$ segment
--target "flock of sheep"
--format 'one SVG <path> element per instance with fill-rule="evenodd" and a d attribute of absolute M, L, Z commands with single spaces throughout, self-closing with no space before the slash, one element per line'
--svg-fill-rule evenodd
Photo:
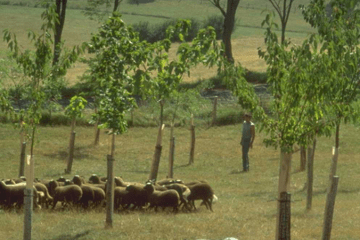
<path fill-rule="evenodd" d="M 114 211 L 142 209 L 158 211 L 159 206 L 161 209 L 170 208 L 176 213 L 180 210 L 187 211 L 191 211 L 196 210 L 195 204 L 195 200 L 202 200 L 201 205 L 212 211 L 212 203 L 217 200 L 212 188 L 206 181 L 196 181 L 185 183 L 183 181 L 174 179 L 164 179 L 156 182 L 148 180 L 145 184 L 134 182 L 126 182 L 120 177 L 115 177 L 114 200 Z M 33 202 L 34 208 L 56 208 L 60 209 L 69 208 L 92 209 L 102 209 L 106 204 L 106 191 L 107 189 L 106 178 L 101 178 L 94 174 L 87 181 L 82 177 L 75 175 L 72 180 L 66 179 L 62 177 L 57 180 L 41 180 L 35 179 L 33 191 Z M 7 210 L 15 208 L 18 209 L 22 207 L 24 203 L 24 191 L 26 187 L 26 179 L 23 177 L 15 179 L 9 179 L 0 181 L 0 208 Z"/>

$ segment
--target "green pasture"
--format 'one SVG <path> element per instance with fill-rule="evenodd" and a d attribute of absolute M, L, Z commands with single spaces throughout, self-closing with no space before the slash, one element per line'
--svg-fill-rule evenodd
<path fill-rule="evenodd" d="M 146 4 L 128 4 L 126 0 L 122 2 L 119 9 L 123 16 L 124 21 L 129 24 L 147 21 L 151 24 L 155 24 L 163 22 L 168 19 L 189 18 L 204 20 L 209 16 L 220 15 L 220 11 L 207 1 L 203 0 L 194 1 L 188 0 L 177 1 L 163 0 L 158 0 L 154 2 Z M 9 2 L 9 5 L 0 5 L 0 30 L 7 28 L 18 35 L 19 40 L 25 48 L 27 45 L 26 35 L 28 30 L 38 31 L 41 24 L 40 14 L 45 9 L 32 7 L 38 1 L 32 0 L 23 1 L 15 0 L 6 0 L 1 2 Z M 86 1 L 81 0 L 77 1 L 69 1 L 66 16 L 63 38 L 69 46 L 73 46 L 89 40 L 90 34 L 96 32 L 99 23 L 95 21 L 90 20 L 83 15 L 82 11 L 86 5 Z M 264 10 L 273 8 L 267 0 L 242 0 L 238 9 L 236 17 L 236 29 L 233 35 L 234 39 L 244 36 L 253 36 L 262 37 L 264 29 L 261 29 L 261 23 L 265 17 L 265 13 L 261 13 Z M 308 0 L 297 1 L 292 10 L 287 29 L 289 37 L 305 37 L 308 32 L 312 32 L 309 26 L 302 18 L 301 12 L 298 8 L 298 4 L 307 4 Z M 0 49 L 7 48 L 3 42 L 0 45 Z M 25 6 L 13 5 L 21 2 L 27 5 Z"/>
<path fill-rule="evenodd" d="M 264 134 L 257 132 L 254 148 L 250 152 L 250 173 L 241 173 L 240 147 L 239 143 L 241 124 L 236 124 L 210 128 L 206 125 L 198 124 L 196 130 L 195 163 L 188 166 L 190 146 L 190 132 L 187 126 L 175 128 L 176 146 L 175 154 L 174 177 L 187 181 L 204 179 L 210 183 L 219 199 L 213 206 L 214 213 L 199 206 L 198 211 L 191 213 L 181 212 L 175 215 L 166 211 L 157 213 L 144 211 L 114 213 L 114 229 L 104 230 L 105 210 L 85 212 L 52 210 L 43 209 L 33 214 L 33 239 L 81 239 L 209 239 L 223 239 L 227 237 L 235 237 L 239 239 L 273 239 L 275 234 L 277 185 L 278 181 L 279 151 L 272 148 L 266 148 L 262 142 Z M 64 174 L 68 152 L 68 143 L 70 135 L 70 127 L 38 127 L 35 149 L 35 176 L 44 179 L 56 179 L 61 176 L 70 178 L 77 173 L 87 178 L 94 173 L 106 177 L 106 156 L 109 152 L 109 137 L 102 131 L 99 146 L 93 147 L 94 127 L 76 127 L 75 155 L 72 174 Z M 315 157 L 313 209 L 309 212 L 305 211 L 306 201 L 306 193 L 303 189 L 306 179 L 306 172 L 298 172 L 299 164 L 299 152 L 293 154 L 291 184 L 292 203 L 291 229 L 292 239 L 320 239 L 322 232 L 322 227 L 333 139 L 320 137 L 318 141 Z M 360 211 L 358 204 L 360 200 L 359 135 L 354 133 L 359 132 L 359 126 L 347 125 L 342 127 L 340 136 L 341 144 L 338 169 L 339 183 L 333 222 L 332 239 L 357 239 L 359 235 Z M 116 138 L 115 175 L 122 176 L 125 180 L 143 182 L 147 180 L 155 147 L 157 128 L 137 128 L 130 128 L 128 132 Z M 0 178 L 17 177 L 18 172 L 20 151 L 19 132 L 10 125 L 3 123 L 0 127 L 0 161 L 1 167 Z M 22 239 L 23 214 L 14 212 L 0 212 L 0 239 Z M 169 128 L 166 126 L 163 137 L 163 148 L 158 177 L 165 178 L 167 173 L 169 150 Z"/>
<path fill-rule="evenodd" d="M 261 72 L 265 72 L 266 67 L 263 61 L 258 58 L 258 47 L 262 47 L 264 44 L 263 36 L 265 29 L 261 28 L 261 23 L 265 17 L 263 10 L 272 9 L 269 2 L 264 0 L 242 0 L 237 11 L 236 22 L 236 27 L 232 37 L 233 51 L 234 59 L 239 62 L 246 68 L 252 71 Z M 123 1 L 120 6 L 120 11 L 123 15 L 123 20 L 128 24 L 133 24 L 147 21 L 151 24 L 159 24 L 170 19 L 185 18 L 192 18 L 201 21 L 210 16 L 219 15 L 220 11 L 205 0 L 192 1 L 188 0 L 178 1 L 165 1 L 158 0 L 152 3 L 135 5 Z M 42 23 L 40 16 L 44 9 L 39 7 L 33 7 L 37 1 L 33 0 L 22 1 L 20 0 L 2 0 L 0 3 L 0 31 L 2 35 L 3 29 L 8 29 L 16 35 L 22 50 L 33 47 L 27 37 L 29 31 L 39 31 Z M 69 1 L 62 38 L 67 47 L 78 45 L 90 40 L 91 34 L 96 33 L 101 23 L 93 20 L 89 20 L 82 12 L 85 5 L 85 0 L 78 1 Z M 310 2 L 307 0 L 297 1 L 293 8 L 289 20 L 287 30 L 287 37 L 291 38 L 294 43 L 300 43 L 312 30 L 308 24 L 302 18 L 301 11 L 296 7 L 300 4 Z M 190 77 L 184 76 L 184 82 L 192 82 L 210 78 L 216 75 L 216 69 L 208 69 L 200 66 L 191 71 Z M 68 72 L 66 79 L 70 85 L 75 84 L 88 66 L 77 62 Z M 7 45 L 2 39 L 0 42 L 0 64 L 5 65 L 4 61 L 8 61 L 6 56 L 8 52 Z M 174 44 L 169 54 L 175 58 L 176 50 L 178 44 Z M 9 79 L 2 74 L 2 83 L 5 84 Z M 10 3 L 5 6 L 4 2 Z M 19 6 L 22 2 L 24 6 Z"/>

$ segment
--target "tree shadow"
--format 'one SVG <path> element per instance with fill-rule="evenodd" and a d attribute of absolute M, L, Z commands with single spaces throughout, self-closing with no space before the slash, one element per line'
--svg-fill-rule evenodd
<path fill-rule="evenodd" d="M 54 238 L 48 240 L 75 240 L 79 239 L 84 236 L 88 235 L 90 232 L 90 230 L 86 230 L 86 231 L 73 235 L 69 234 L 63 234 Z"/>
<path fill-rule="evenodd" d="M 175 169 L 180 168 L 187 167 L 191 165 L 192 164 L 188 163 L 187 164 L 175 166 L 173 168 Z"/>
<path fill-rule="evenodd" d="M 80 147 L 75 147 L 74 150 L 73 158 L 77 160 L 80 160 L 85 159 L 90 157 L 90 155 L 88 154 L 84 154 L 82 150 L 91 147 L 89 146 L 84 146 Z M 69 151 L 68 151 L 61 150 L 56 153 L 46 154 L 44 154 L 44 156 L 49 157 L 54 159 L 65 160 L 69 157 Z"/>

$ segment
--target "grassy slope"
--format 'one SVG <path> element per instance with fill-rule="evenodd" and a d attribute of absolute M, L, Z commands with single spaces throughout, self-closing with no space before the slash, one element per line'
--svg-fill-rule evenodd
<path fill-rule="evenodd" d="M 201 127 L 197 128 L 195 164 L 187 167 L 190 135 L 186 128 L 175 128 L 176 144 L 174 177 L 189 181 L 196 179 L 207 179 L 220 199 L 214 206 L 214 214 L 200 206 L 199 212 L 177 214 L 137 212 L 114 214 L 114 230 L 104 230 L 105 211 L 84 213 L 51 211 L 45 210 L 34 214 L 33 233 L 34 239 L 70 239 L 83 234 L 79 239 L 113 239 L 119 236 L 125 239 L 220 239 L 232 236 L 241 239 L 269 239 L 274 238 L 279 154 L 277 150 L 267 148 L 262 144 L 263 134 L 258 132 L 254 148 L 250 153 L 250 172 L 245 174 L 238 171 L 241 167 L 239 141 L 241 124 L 207 129 Z M 55 179 L 62 175 L 69 178 L 76 174 L 88 177 L 93 173 L 106 176 L 106 164 L 105 157 L 108 152 L 108 138 L 102 133 L 100 147 L 91 147 L 94 132 L 92 128 L 77 128 L 76 149 L 72 175 L 64 175 L 63 170 L 66 165 L 68 140 L 70 128 L 66 127 L 58 128 L 43 127 L 39 129 L 35 153 L 35 175 L 40 178 Z M 334 216 L 332 239 L 356 239 L 360 233 L 358 227 L 360 223 L 358 203 L 360 199 L 360 171 L 359 166 L 360 152 L 357 146 L 360 136 L 352 134 L 359 131 L 359 127 L 343 126 L 341 136 L 341 152 L 339 160 L 338 173 L 340 181 Z M 292 168 L 292 238 L 297 239 L 319 239 L 322 231 L 323 214 L 326 196 L 325 192 L 330 166 L 332 139 L 320 138 L 315 158 L 315 171 L 313 209 L 309 212 L 305 211 L 306 193 L 301 191 L 306 179 L 306 172 L 296 173 L 299 163 L 299 154 L 294 154 Z M 151 128 L 134 128 L 116 139 L 116 151 L 115 174 L 127 180 L 144 182 L 148 176 L 153 153 L 157 129 Z M 0 171 L 0 178 L 8 178 L 17 176 L 19 153 L 18 132 L 8 125 L 1 125 L 0 143 L 2 150 L 0 154 L 1 166 L 7 166 Z M 23 220 L 22 214 L 0 212 L 0 239 L 20 239 L 23 232 L 18 230 Z M 168 145 L 169 128 L 164 132 L 164 145 L 158 178 L 164 178 L 167 173 Z"/>
<path fill-rule="evenodd" d="M 270 3 L 265 0 L 242 0 L 237 11 L 237 20 L 236 29 L 233 34 L 233 52 L 235 60 L 241 62 L 245 68 L 255 71 L 265 71 L 265 64 L 258 57 L 257 48 L 263 46 L 263 37 L 264 29 L 261 28 L 261 23 L 265 17 L 265 13 L 262 14 L 262 10 L 271 8 Z M 216 14 L 220 14 L 219 10 L 213 6 L 207 1 L 203 0 L 193 1 L 188 0 L 176 1 L 158 0 L 150 4 L 130 5 L 125 1 L 120 5 L 120 10 L 123 14 L 123 18 L 126 23 L 131 24 L 143 21 L 148 21 L 153 24 L 159 23 L 167 20 L 160 17 L 176 18 L 194 18 L 202 20 L 209 16 Z M 0 31 L 7 28 L 16 34 L 19 42 L 25 48 L 29 47 L 29 43 L 27 39 L 27 34 L 28 30 L 36 31 L 40 28 L 41 22 L 40 15 L 43 9 L 5 5 L 0 5 Z M 90 39 L 91 33 L 95 33 L 99 24 L 84 17 L 80 9 L 72 9 L 84 5 L 84 1 L 73 1 L 69 6 L 74 7 L 67 10 L 63 39 L 67 46 L 71 46 L 78 45 Z M 288 31 L 287 36 L 291 38 L 296 43 L 305 37 L 311 30 L 302 18 L 300 10 L 295 8 L 298 4 L 308 2 L 308 0 L 303 0 L 297 2 L 292 11 L 287 28 Z M 215 70 L 209 70 L 203 67 L 199 67 L 194 69 L 191 77 L 184 77 L 184 81 L 195 81 L 201 79 L 206 79 L 217 74 Z M 86 68 L 84 64 L 76 63 L 74 68 L 70 69 L 66 77 L 71 85 L 77 81 L 77 77 L 82 75 Z M 5 55 L 6 50 L 6 43 L 0 40 L 0 57 Z M 177 45 L 175 44 L 172 50 L 172 56 L 175 56 Z M 149 15 L 160 16 L 158 17 L 148 17 L 141 15 Z M 18 2 L 20 1 L 14 0 L 10 2 Z"/>

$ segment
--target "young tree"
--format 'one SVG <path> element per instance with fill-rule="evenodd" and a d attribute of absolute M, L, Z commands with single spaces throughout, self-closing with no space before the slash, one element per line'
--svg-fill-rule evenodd
<path fill-rule="evenodd" d="M 48 89 L 52 89 L 55 93 L 58 89 L 54 89 L 55 84 L 61 77 L 65 75 L 68 68 L 76 61 L 81 49 L 75 46 L 71 51 L 64 49 L 57 64 L 53 65 L 52 61 L 54 53 L 51 51 L 52 43 L 53 45 L 52 34 L 55 30 L 55 24 L 57 16 L 55 9 L 55 5 L 51 5 L 41 16 L 44 22 L 41 28 L 42 32 L 39 36 L 30 30 L 28 36 L 34 46 L 32 50 L 28 50 L 22 51 L 16 38 L 16 35 L 12 33 L 6 28 L 3 32 L 3 38 L 6 41 L 11 52 L 11 56 L 21 68 L 24 79 L 25 90 L 24 99 L 28 104 L 26 108 L 19 110 L 13 108 L 6 89 L 2 89 L 0 100 L 1 98 L 2 109 L 8 111 L 11 115 L 12 119 L 18 121 L 22 118 L 22 126 L 27 129 L 31 128 L 31 134 L 30 138 L 32 142 L 31 147 L 31 155 L 33 155 L 33 151 L 36 128 L 40 121 L 44 104 L 48 95 L 46 93 Z"/>
<path fill-rule="evenodd" d="M 281 0 L 268 0 L 272 5 L 276 11 L 280 19 L 281 23 L 281 44 L 283 44 L 285 40 L 285 36 L 286 26 L 289 18 L 292 5 L 295 0 L 282 0 L 282 7 L 281 4 Z"/>
<path fill-rule="evenodd" d="M 106 10 L 111 8 L 112 6 L 112 12 L 117 11 L 120 5 L 123 0 L 87 0 L 87 6 L 83 12 L 83 13 L 91 19 L 96 19 L 100 21 L 102 21 L 104 17 L 108 15 L 109 12 L 107 11 L 100 11 L 101 6 L 102 7 L 105 7 Z"/>
<path fill-rule="evenodd" d="M 303 6 L 303 14 L 306 21 L 310 23 L 312 27 L 316 28 L 321 40 L 321 47 L 320 52 L 322 56 L 322 62 L 325 77 L 320 85 L 324 88 L 324 108 L 327 112 L 327 121 L 335 126 L 335 152 L 337 152 L 340 145 L 339 135 L 341 122 L 344 120 L 346 122 L 357 119 L 359 111 L 354 104 L 357 100 L 357 95 L 359 91 L 360 85 L 359 59 L 360 55 L 359 41 L 360 25 L 360 14 L 359 10 L 354 9 L 358 1 L 356 0 L 346 1 L 334 0 L 330 2 L 332 9 L 332 14 L 329 18 L 326 13 L 324 0 L 314 0 L 306 7 Z M 337 158 L 333 158 L 333 161 L 330 175 L 330 179 L 336 174 Z"/>

